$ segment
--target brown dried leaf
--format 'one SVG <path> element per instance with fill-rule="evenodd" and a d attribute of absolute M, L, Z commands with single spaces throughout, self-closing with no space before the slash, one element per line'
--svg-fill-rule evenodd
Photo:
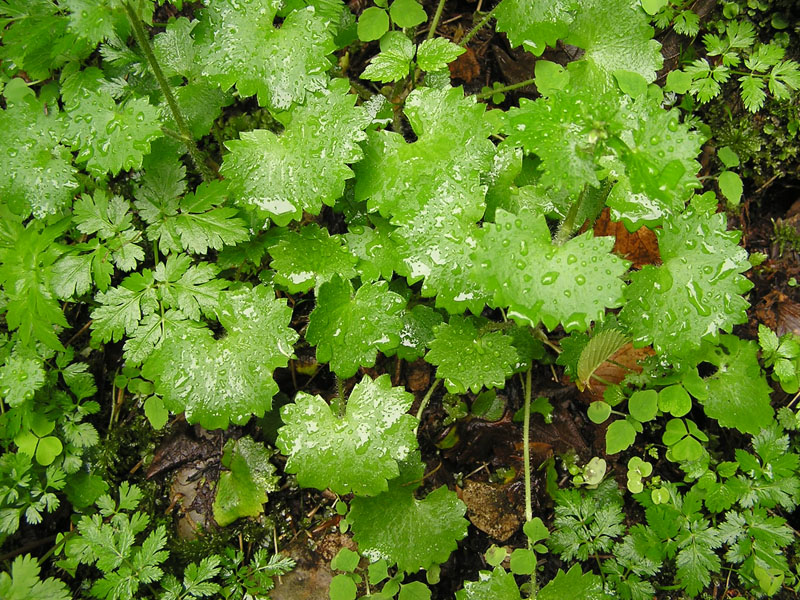
<path fill-rule="evenodd" d="M 608 208 L 605 208 L 594 224 L 594 234 L 598 236 L 613 236 L 616 240 L 613 251 L 617 254 L 633 262 L 632 267 L 638 269 L 647 264 L 659 264 L 661 260 L 656 236 L 654 232 L 646 227 L 642 227 L 634 233 L 630 233 L 621 222 L 615 222 L 611 221 Z"/>
<path fill-rule="evenodd" d="M 642 369 L 637 362 L 655 354 L 652 347 L 634 348 L 632 343 L 627 343 L 606 362 L 595 370 L 594 374 L 597 379 L 593 380 L 591 389 L 587 388 L 582 392 L 581 397 L 587 402 L 602 400 L 604 392 L 607 386 L 599 380 L 615 384 L 621 382 L 630 370 L 640 373 Z"/>
<path fill-rule="evenodd" d="M 513 505 L 503 488 L 487 483 L 471 480 L 467 480 L 459 495 L 461 499 L 467 506 L 467 517 L 475 527 L 501 542 L 508 540 L 519 528 L 523 524 L 518 508 Z"/>
<path fill-rule="evenodd" d="M 480 75 L 480 66 L 477 58 L 473 50 L 468 47 L 465 53 L 461 54 L 457 59 L 448 65 L 452 78 L 459 79 L 466 83 L 471 83 L 471 81 Z"/>
<path fill-rule="evenodd" d="M 777 321 L 777 334 L 780 336 L 790 332 L 800 336 L 800 304 L 781 294 L 782 298 L 776 303 Z"/>

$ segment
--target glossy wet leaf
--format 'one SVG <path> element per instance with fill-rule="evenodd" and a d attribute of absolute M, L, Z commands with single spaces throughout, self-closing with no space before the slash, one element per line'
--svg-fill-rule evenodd
<path fill-rule="evenodd" d="M 392 31 L 383 35 L 380 42 L 380 53 L 374 56 L 361 74 L 360 78 L 385 83 L 399 80 L 408 75 L 415 50 L 413 43 L 403 33 Z"/>
<path fill-rule="evenodd" d="M 399 570 L 412 573 L 446 561 L 461 539 L 466 536 L 468 523 L 464 517 L 466 507 L 456 494 L 445 487 L 439 487 L 421 500 L 415 497 L 415 492 L 423 475 L 424 468 L 417 455 L 411 466 L 405 465 L 399 477 L 390 481 L 387 491 L 375 497 L 355 497 L 352 502 L 348 520 L 361 553 L 372 560 L 385 559 L 391 564 L 396 563 Z"/>
<path fill-rule="evenodd" d="M 512 375 L 517 356 L 510 337 L 499 331 L 483 331 L 479 329 L 487 324 L 485 320 L 473 317 L 452 316 L 447 324 L 439 325 L 434 331 L 435 337 L 430 344 L 430 349 L 425 358 L 427 362 L 437 366 L 437 377 L 443 379 L 449 392 L 456 394 L 464 394 L 470 391 L 477 393 L 484 387 L 491 388 L 504 387 L 506 379 Z"/>
<path fill-rule="evenodd" d="M 580 598 L 587 600 L 607 600 L 611 598 L 604 592 L 601 579 L 592 572 L 583 573 L 580 566 L 575 564 L 566 573 L 560 569 L 555 577 L 537 593 L 537 600 L 562 600 L 569 597 Z"/>
<path fill-rule="evenodd" d="M 730 331 L 733 325 L 746 321 L 747 302 L 742 296 L 754 285 L 741 274 L 750 268 L 746 251 L 737 245 L 741 233 L 727 230 L 724 213 L 713 214 L 713 208 L 695 202 L 683 214 L 669 222 L 658 233 L 660 254 L 664 263 L 660 266 L 646 265 L 639 271 L 631 274 L 631 283 L 625 290 L 626 303 L 619 315 L 637 344 L 642 345 L 651 343 L 657 352 L 671 356 L 686 355 L 699 345 L 703 336 L 717 333 L 720 329 Z"/>
<path fill-rule="evenodd" d="M 275 474 L 276 467 L 268 461 L 272 454 L 264 445 L 256 442 L 249 437 L 244 437 L 237 440 L 230 440 L 226 445 L 221 463 L 228 469 L 222 471 L 217 485 L 215 499 L 213 504 L 214 518 L 220 526 L 224 527 L 243 517 L 256 517 L 263 512 L 263 506 L 267 501 L 267 494 L 278 489 L 279 478 Z"/>
<path fill-rule="evenodd" d="M 197 41 L 196 59 L 203 65 L 202 74 L 217 82 L 225 91 L 234 85 L 242 97 L 257 95 L 259 104 L 277 110 L 286 110 L 294 104 L 303 102 L 308 92 L 318 91 L 325 87 L 330 64 L 325 57 L 336 49 L 325 21 L 317 15 L 313 7 L 299 8 L 291 12 L 277 29 L 273 24 L 280 4 L 271 0 L 209 0 L 194 34 Z"/>
<path fill-rule="evenodd" d="M 496 567 L 492 572 L 483 571 L 479 572 L 477 581 L 465 581 L 463 590 L 456 593 L 457 600 L 483 600 L 487 598 L 491 598 L 495 600 L 520 600 L 521 596 L 513 574 L 506 571 L 500 567 Z"/>
<path fill-rule="evenodd" d="M 611 237 L 594 237 L 588 232 L 571 239 L 559 246 L 552 243 L 550 231 L 544 217 L 525 212 L 515 215 L 498 209 L 495 224 L 485 226 L 474 257 L 476 266 L 474 276 L 487 290 L 493 292 L 493 305 L 508 308 L 508 317 L 535 326 L 541 321 L 550 331 L 561 323 L 567 331 L 588 329 L 590 323 L 601 318 L 607 308 L 622 306 L 623 283 L 621 278 L 627 270 L 628 263 L 610 253 L 614 243 Z"/>
<path fill-rule="evenodd" d="M 336 275 L 319 287 L 316 306 L 309 318 L 306 340 L 316 346 L 317 361 L 330 363 L 330 368 L 340 377 L 352 377 L 360 366 L 374 366 L 378 350 L 397 348 L 400 342 L 399 334 L 402 328 L 402 311 L 406 302 L 400 295 L 388 291 L 388 282 L 365 283 L 353 293 L 353 287 L 349 280 Z"/>
<path fill-rule="evenodd" d="M 435 71 L 443 69 L 449 64 L 465 52 L 465 49 L 451 42 L 445 38 L 436 37 L 429 40 L 425 40 L 419 47 L 417 51 L 417 63 L 420 69 L 427 71 Z"/>
<path fill-rule="evenodd" d="M 497 20 L 496 29 L 501 32 L 506 32 L 512 47 L 521 45 L 527 50 L 537 55 L 541 55 L 547 46 L 554 47 L 557 41 L 566 37 L 570 30 L 570 25 L 574 19 L 576 10 L 579 3 L 575 0 L 556 0 L 549 2 L 540 2 L 536 0 L 504 0 L 499 5 L 495 13 Z"/>
<path fill-rule="evenodd" d="M 270 288 L 261 286 L 222 294 L 219 303 L 219 320 L 227 334 L 217 340 L 209 328 L 190 329 L 169 337 L 150 355 L 142 370 L 143 375 L 155 383 L 156 391 L 163 397 L 165 405 L 174 413 L 185 411 L 187 422 L 200 424 L 208 429 L 225 428 L 230 423 L 245 424 L 253 413 L 259 417 L 272 407 L 271 399 L 279 389 L 271 376 L 275 368 L 286 366 L 293 353 L 292 347 L 298 336 L 296 332 L 288 327 L 292 312 L 283 300 L 277 300 Z"/>
<path fill-rule="evenodd" d="M 33 393 L 45 384 L 45 373 L 41 361 L 14 353 L 0 367 L 0 397 L 7 406 L 13 407 L 33 398 Z"/>
<path fill-rule="evenodd" d="M 399 333 L 400 343 L 396 349 L 386 352 L 389 356 L 396 354 L 400 359 L 411 362 L 423 356 L 435 336 L 434 332 L 436 327 L 442 323 L 443 319 L 442 315 L 430 307 L 420 304 L 404 312 L 402 316 L 402 327 Z"/>
<path fill-rule="evenodd" d="M 286 472 L 296 473 L 300 485 L 323 490 L 329 488 L 339 494 L 375 495 L 388 490 L 387 481 L 399 475 L 398 462 L 405 460 L 417 445 L 414 430 L 417 420 L 407 413 L 414 399 L 412 395 L 399 388 L 392 387 L 389 375 L 383 375 L 373 381 L 367 376 L 352 389 L 343 415 L 336 415 L 322 398 L 300 392 L 294 403 L 284 405 L 280 413 L 285 424 L 279 431 L 277 446 L 288 458 Z"/>

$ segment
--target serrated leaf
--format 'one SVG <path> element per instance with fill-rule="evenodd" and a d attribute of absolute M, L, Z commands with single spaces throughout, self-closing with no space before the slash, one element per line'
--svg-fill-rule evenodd
<path fill-rule="evenodd" d="M 495 150 L 494 145 L 488 138 L 493 128 L 484 117 L 485 105 L 476 103 L 474 97 L 464 98 L 462 88 L 437 89 L 421 88 L 411 92 L 406 100 L 405 113 L 417 137 L 415 142 L 407 143 L 399 133 L 385 131 L 369 133 L 364 159 L 354 166 L 356 174 L 355 197 L 357 201 L 368 200 L 368 208 L 391 220 L 393 225 L 410 225 L 430 198 L 442 198 L 441 190 L 445 190 L 452 214 L 459 216 L 466 212 L 474 224 L 483 213 L 483 192 L 479 175 L 489 169 Z"/>
<path fill-rule="evenodd" d="M 718 572 L 721 567 L 721 563 L 715 551 L 722 543 L 719 534 L 716 529 L 710 528 L 707 519 L 698 519 L 687 524 L 686 529 L 679 534 L 677 541 L 680 549 L 676 557 L 677 577 L 681 584 L 691 596 L 695 596 L 711 582 L 711 572 Z"/>
<path fill-rule="evenodd" d="M 306 338 L 309 343 L 317 346 L 316 353 L 319 362 L 330 362 L 330 368 L 340 377 L 348 378 L 354 375 L 360 366 L 374 366 L 378 350 L 397 348 L 400 341 L 399 334 L 402 327 L 401 313 L 406 301 L 399 295 L 389 291 L 387 282 L 364 283 L 353 295 L 353 287 L 349 280 L 336 275 L 319 287 L 317 305 L 310 315 Z"/>
<path fill-rule="evenodd" d="M 458 540 L 466 536 L 468 523 L 464 517 L 466 507 L 456 494 L 445 487 L 441 487 L 428 494 L 423 500 L 417 500 L 414 493 L 423 474 L 424 468 L 417 455 L 411 458 L 414 464 L 404 466 L 399 477 L 389 482 L 388 491 L 374 497 L 355 497 L 352 502 L 348 520 L 361 553 L 374 561 L 383 558 L 391 564 L 396 563 L 399 570 L 411 573 L 446 561 L 452 551 L 456 549 Z M 424 538 L 425 544 L 419 543 Z"/>
<path fill-rule="evenodd" d="M 445 38 L 437 37 L 425 41 L 420 45 L 417 51 L 417 65 L 424 71 L 436 71 L 446 68 L 448 64 L 453 61 L 467 50 L 451 42 Z"/>
<path fill-rule="evenodd" d="M 759 77 L 751 76 L 742 76 L 739 81 L 742 99 L 746 108 L 751 112 L 756 112 L 762 108 L 766 99 L 765 85 L 765 81 Z"/>
<path fill-rule="evenodd" d="M 4 133 L 0 142 L 0 153 L 3 158 L 0 169 L 0 196 L 12 211 L 24 218 L 31 214 L 38 219 L 60 212 L 68 207 L 77 186 L 76 173 L 67 149 L 62 145 L 64 127 L 62 118 L 53 114 L 48 115 L 45 106 L 30 96 L 4 110 L 0 110 L 0 128 Z"/>
<path fill-rule="evenodd" d="M 354 388 L 347 402 L 345 413 L 340 416 L 334 415 L 327 403 L 318 396 L 299 393 L 294 403 L 285 405 L 280 412 L 285 425 L 279 430 L 276 446 L 288 457 L 286 471 L 297 474 L 299 485 L 323 490 L 329 488 L 339 494 L 375 495 L 387 491 L 387 480 L 397 477 L 399 473 L 398 462 L 405 460 L 416 446 L 415 428 L 418 421 L 407 413 L 414 399 L 412 395 L 399 388 L 393 388 L 388 374 L 373 380 L 366 376 Z"/>
<path fill-rule="evenodd" d="M 564 39 L 569 32 L 578 4 L 575 0 L 556 0 L 552 2 L 543 3 L 536 0 L 502 0 L 495 12 L 497 20 L 496 29 L 501 32 L 506 32 L 508 39 L 513 47 L 521 45 L 527 50 L 538 56 L 542 54 L 547 46 L 554 46 L 559 39 Z"/>
<path fill-rule="evenodd" d="M 516 362 L 517 354 L 510 337 L 498 331 L 479 331 L 479 326 L 485 325 L 486 321 L 473 317 L 452 316 L 447 324 L 440 325 L 434 330 L 435 335 L 425 359 L 429 363 L 437 366 L 437 377 L 444 379 L 445 385 L 450 393 L 465 394 L 469 390 L 476 394 L 484 387 L 489 388 L 504 387 L 506 379 L 513 374 L 513 366 Z"/>
<path fill-rule="evenodd" d="M 478 581 L 468 581 L 464 583 L 464 587 L 462 592 L 458 592 L 456 596 L 457 600 L 484 600 L 488 598 L 495 600 L 521 600 L 520 592 L 513 575 L 498 567 L 497 567 L 491 572 L 480 571 Z"/>
<path fill-rule="evenodd" d="M 523 212 L 518 216 L 498 209 L 495 224 L 485 226 L 474 257 L 476 265 L 473 275 L 486 289 L 492 292 L 495 306 L 508 307 L 508 316 L 520 322 L 535 326 L 541 321 L 550 331 L 561 323 L 567 331 L 588 329 L 590 323 L 601 318 L 607 308 L 615 308 L 622 304 L 623 277 L 629 263 L 611 254 L 613 237 L 593 237 L 590 231 L 559 245 L 554 245 L 544 216 Z"/>
<path fill-rule="evenodd" d="M 270 248 L 270 253 L 273 259 L 270 265 L 275 272 L 275 282 L 286 287 L 289 293 L 306 292 L 330 279 L 336 274 L 348 279 L 356 276 L 354 266 L 357 259 L 342 245 L 342 236 L 332 236 L 324 229 L 315 224 L 309 224 L 300 229 L 299 232 L 288 232 L 282 236 L 278 243 Z"/>
<path fill-rule="evenodd" d="M 348 165 L 361 159 L 362 152 L 358 142 L 364 139 L 363 130 L 369 122 L 369 116 L 363 108 L 354 106 L 357 96 L 348 93 L 349 85 L 346 79 L 336 79 L 328 89 L 308 96 L 305 105 L 294 108 L 284 130 L 280 135 L 261 129 L 242 133 L 239 140 L 233 140 L 226 143 L 229 153 L 225 155 L 221 171 L 228 178 L 231 195 L 243 206 L 265 212 L 276 224 L 283 226 L 301 218 L 303 211 L 318 215 L 323 204 L 331 205 L 343 194 L 345 181 L 354 175 Z"/>
<path fill-rule="evenodd" d="M 591 387 L 590 380 L 595 371 L 608 360 L 629 341 L 623 332 L 615 329 L 606 329 L 594 335 L 582 350 L 578 361 L 577 372 L 579 387 Z"/>
<path fill-rule="evenodd" d="M 415 50 L 413 43 L 403 34 L 399 32 L 387 32 L 380 40 L 380 53 L 374 56 L 361 74 L 361 78 L 386 83 L 399 80 L 408 75 Z"/>
<path fill-rule="evenodd" d="M 598 576 L 590 572 L 583 573 L 580 566 L 575 564 L 566 573 L 560 569 L 554 578 L 537 593 L 537 600 L 562 600 L 566 598 L 580 598 L 584 600 L 606 600 L 610 597 L 604 592 L 602 581 Z"/>
<path fill-rule="evenodd" d="M 347 242 L 347 246 L 351 253 L 359 258 L 358 271 L 362 281 L 374 281 L 381 278 L 390 281 L 398 264 L 397 253 L 397 243 L 389 236 L 395 228 L 384 219 L 377 215 L 371 215 L 370 219 L 374 227 L 353 224 L 348 227 L 348 231 L 344 236 Z"/>
<path fill-rule="evenodd" d="M 286 366 L 293 353 L 292 346 L 299 336 L 288 325 L 292 313 L 284 300 L 277 300 L 270 288 L 260 286 L 222 294 L 219 303 L 219 321 L 228 334 L 217 341 L 209 329 L 193 329 L 166 338 L 160 347 L 152 353 L 142 368 L 142 374 L 153 381 L 166 406 L 173 412 L 185 411 L 187 421 L 211 429 L 227 427 L 229 422 L 245 424 L 253 413 L 259 417 L 271 408 L 271 399 L 279 388 L 272 378 L 273 369 Z"/>
<path fill-rule="evenodd" d="M 180 17 L 167 23 L 165 30 L 153 37 L 153 48 L 155 55 L 162 70 L 167 77 L 179 75 L 193 80 L 198 74 L 201 67 L 196 58 L 197 51 L 192 34 L 199 21 L 190 20 L 185 17 Z"/>
<path fill-rule="evenodd" d="M 86 162 L 86 169 L 96 177 L 110 172 L 114 176 L 121 171 L 140 168 L 145 155 L 150 152 L 150 143 L 162 135 L 159 111 L 144 98 L 132 98 L 119 105 L 108 92 L 102 90 L 103 75 L 94 67 L 68 77 L 64 83 L 62 95 L 69 120 L 67 130 L 74 149 L 79 150 L 76 162 L 81 163 Z"/>
<path fill-rule="evenodd" d="M 274 27 L 273 22 L 280 4 L 272 0 L 208 0 L 195 33 L 198 62 L 203 65 L 202 74 L 217 82 L 225 91 L 235 84 L 240 96 L 245 97 L 257 94 L 259 104 L 277 110 L 287 110 L 292 104 L 303 102 L 308 92 L 319 91 L 325 87 L 330 64 L 326 58 L 335 49 L 331 35 L 324 20 L 317 16 L 313 7 L 302 8 L 292 11 L 283 21 L 279 30 Z M 330 136 L 320 136 L 321 141 Z"/>
<path fill-rule="evenodd" d="M 443 319 L 442 315 L 430 307 L 420 304 L 404 312 L 402 318 L 402 327 L 399 333 L 400 343 L 395 350 L 385 351 L 388 356 L 395 354 L 402 360 L 411 362 L 423 356 L 435 336 L 434 331 L 436 327 L 442 323 Z"/>
<path fill-rule="evenodd" d="M 263 512 L 263 504 L 267 502 L 267 494 L 278 489 L 278 478 L 275 474 L 276 467 L 268 461 L 272 454 L 263 444 L 257 443 L 248 437 L 227 442 L 221 464 L 229 470 L 221 472 L 213 505 L 214 519 L 222 528 L 242 517 L 256 517 Z"/>
<path fill-rule="evenodd" d="M 735 324 L 745 322 L 747 302 L 741 297 L 754 285 L 740 274 L 750 268 L 746 251 L 738 246 L 739 232 L 727 231 L 725 214 L 712 214 L 713 207 L 702 207 L 696 201 L 678 218 L 664 223 L 662 230 L 657 232 L 660 252 L 663 264 L 658 267 L 646 265 L 639 271 L 631 274 L 631 283 L 625 290 L 626 304 L 620 313 L 620 319 L 628 328 L 635 341 L 641 344 L 652 343 L 657 352 L 669 355 L 685 354 L 693 348 L 698 347 L 703 336 L 716 333 L 719 329 L 728 330 Z"/>
<path fill-rule="evenodd" d="M 0 596 L 7 600 L 69 600 L 72 596 L 65 584 L 59 580 L 51 577 L 44 580 L 40 580 L 40 568 L 37 560 L 29 554 L 22 556 L 17 556 L 10 566 L 10 572 L 0 572 Z"/>
<path fill-rule="evenodd" d="M 45 373 L 41 361 L 14 353 L 5 362 L 0 368 L 0 396 L 5 403 L 11 407 L 19 406 L 24 402 L 33 398 L 33 393 L 45 384 Z"/>

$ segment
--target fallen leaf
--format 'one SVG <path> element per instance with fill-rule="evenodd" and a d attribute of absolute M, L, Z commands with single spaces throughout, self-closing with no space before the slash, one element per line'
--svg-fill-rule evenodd
<path fill-rule="evenodd" d="M 461 54 L 457 59 L 448 65 L 452 78 L 459 79 L 466 83 L 471 83 L 480 73 L 480 66 L 474 51 L 468 47 L 465 53 Z"/>
<path fill-rule="evenodd" d="M 658 247 L 657 237 L 653 231 L 643 226 L 634 233 L 630 233 L 621 222 L 610 221 L 609 208 L 605 208 L 594 224 L 594 234 L 598 236 L 612 236 L 616 239 L 613 251 L 617 254 L 632 262 L 632 268 L 638 269 L 647 264 L 659 264 L 661 259 Z"/>

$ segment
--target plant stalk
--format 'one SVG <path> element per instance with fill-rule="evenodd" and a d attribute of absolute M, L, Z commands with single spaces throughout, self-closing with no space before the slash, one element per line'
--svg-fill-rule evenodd
<path fill-rule="evenodd" d="M 444 8 L 445 0 L 439 0 L 438 5 L 429 29 L 426 39 L 429 40 L 433 38 L 435 34 L 437 28 Z"/>
<path fill-rule="evenodd" d="M 483 19 L 466 34 L 459 43 L 458 46 L 465 47 L 478 31 L 488 24 L 490 20 L 494 17 L 494 14 L 498 7 L 500 3 L 484 15 Z"/>
<path fill-rule="evenodd" d="M 217 178 L 205 163 L 203 154 L 197 146 L 187 122 L 178 104 L 171 87 L 158 62 L 155 55 L 147 33 L 139 17 L 129 2 L 125 2 L 123 5 L 138 45 L 142 50 L 164 96 L 180 132 L 182 141 L 186 147 L 191 159 L 204 181 L 209 181 Z"/>
<path fill-rule="evenodd" d="M 586 194 L 588 185 L 587 183 L 581 191 L 577 200 L 571 205 L 567 215 L 560 224 L 554 241 L 555 245 L 561 245 L 569 239 L 575 228 L 575 221 Z"/>
<path fill-rule="evenodd" d="M 526 522 L 532 520 L 532 492 L 530 468 L 530 410 L 532 390 L 532 363 L 526 373 L 524 396 L 523 419 L 523 449 L 525 496 L 525 516 Z"/>
<path fill-rule="evenodd" d="M 442 381 L 441 379 L 436 379 L 434 383 L 431 386 L 426 394 L 423 398 L 416 414 L 416 417 L 418 421 L 421 419 L 422 414 L 427 406 L 434 392 Z"/>
<path fill-rule="evenodd" d="M 498 93 L 503 93 L 525 87 L 535 83 L 535 78 L 531 78 L 517 83 L 508 85 L 493 89 L 489 91 L 476 94 L 477 99 L 485 99 L 490 97 Z"/>

